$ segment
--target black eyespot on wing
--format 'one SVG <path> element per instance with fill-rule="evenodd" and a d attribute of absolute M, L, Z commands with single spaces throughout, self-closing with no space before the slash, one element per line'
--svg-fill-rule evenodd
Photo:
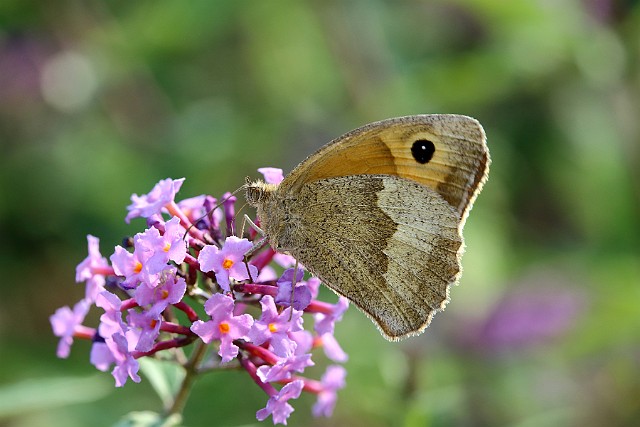
<path fill-rule="evenodd" d="M 430 141 L 425 139 L 421 139 L 415 141 L 412 146 L 411 150 L 413 157 L 417 162 L 421 164 L 425 164 L 429 162 L 432 158 L 435 151 L 435 145 Z"/>

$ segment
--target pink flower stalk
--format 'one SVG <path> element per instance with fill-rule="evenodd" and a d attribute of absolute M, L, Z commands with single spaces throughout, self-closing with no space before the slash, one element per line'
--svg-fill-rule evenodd
<path fill-rule="evenodd" d="M 345 362 L 347 357 L 332 332 L 349 304 L 343 297 L 334 305 L 318 300 L 319 279 L 312 277 L 305 279 L 303 267 L 290 256 L 276 253 L 269 248 L 254 253 L 254 246 L 261 237 L 253 230 L 249 231 L 250 239 L 235 236 L 236 212 L 236 197 L 228 193 L 219 199 L 204 195 L 182 200 L 174 200 L 185 179 L 159 181 L 148 194 L 132 196 L 125 221 L 139 217 L 146 218 L 147 228 L 131 237 L 107 258 L 100 253 L 98 238 L 88 235 L 88 256 L 76 267 L 76 281 L 86 283 L 85 298 L 72 307 L 61 307 L 49 318 L 54 334 L 60 338 L 56 354 L 62 358 L 68 357 L 73 341 L 79 339 L 93 340 L 89 361 L 100 371 L 111 371 L 117 387 L 122 387 L 129 379 L 140 382 L 138 359 L 154 356 L 185 366 L 187 374 L 183 386 L 188 387 L 191 377 L 228 366 L 240 368 L 269 397 L 265 407 L 255 413 L 259 421 L 271 416 L 275 424 L 286 424 L 294 409 L 290 402 L 303 392 L 316 394 L 318 400 L 313 409 L 314 416 L 330 416 L 336 403 L 336 391 L 344 386 L 345 369 L 336 366 L 330 367 L 320 381 L 305 377 L 306 368 L 314 365 L 314 357 L 324 351 L 327 358 L 335 362 Z M 92 306 L 103 310 L 94 328 L 82 324 Z M 266 182 L 279 183 L 282 179 L 281 169 L 263 168 Z M 183 348 L 196 344 L 191 352 L 184 353 Z M 189 393 L 177 393 L 176 398 L 185 397 Z"/>

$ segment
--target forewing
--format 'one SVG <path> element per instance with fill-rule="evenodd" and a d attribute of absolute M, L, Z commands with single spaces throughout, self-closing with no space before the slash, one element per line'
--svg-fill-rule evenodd
<path fill-rule="evenodd" d="M 487 177 L 490 161 L 483 128 L 474 118 L 458 115 L 417 115 L 379 121 L 354 130 L 334 140 L 309 157 L 291 172 L 281 185 L 288 191 L 295 192 L 307 183 L 333 177 L 367 174 L 380 174 L 393 175 L 414 181 L 433 189 L 455 209 L 463 222 L 476 197 Z M 411 150 L 416 141 L 430 141 L 435 149 L 431 158 L 425 163 L 418 162 Z"/>

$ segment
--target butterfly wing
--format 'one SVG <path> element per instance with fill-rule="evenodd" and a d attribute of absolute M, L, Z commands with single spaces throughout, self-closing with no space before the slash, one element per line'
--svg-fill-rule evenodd
<path fill-rule="evenodd" d="M 435 312 L 442 309 L 448 300 L 449 285 L 455 283 L 459 275 L 462 238 L 458 229 L 459 218 L 454 209 L 431 188 L 398 177 L 377 175 L 360 175 L 325 179 L 304 184 L 297 193 L 282 194 L 288 220 L 282 224 L 276 239 L 280 250 L 289 252 L 334 291 L 352 301 L 373 320 L 388 339 L 393 340 L 419 333 L 426 328 Z"/>
<path fill-rule="evenodd" d="M 295 191 L 307 183 L 327 178 L 363 174 L 381 174 L 394 175 L 417 182 L 434 190 L 457 211 L 463 223 L 470 208 L 487 177 L 490 160 L 482 126 L 473 118 L 457 115 L 417 115 L 379 121 L 354 130 L 334 140 L 309 157 L 293 170 L 281 185 L 286 190 Z"/>

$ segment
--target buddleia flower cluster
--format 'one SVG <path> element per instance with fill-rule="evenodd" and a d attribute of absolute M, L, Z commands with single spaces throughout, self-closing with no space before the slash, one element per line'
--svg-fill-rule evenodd
<path fill-rule="evenodd" d="M 247 373 L 267 396 L 266 406 L 255 413 L 258 420 L 264 420 L 271 414 L 274 424 L 285 424 L 293 409 L 289 402 L 299 397 L 303 391 L 318 396 L 312 411 L 315 416 L 330 416 L 336 403 L 336 391 L 344 387 L 346 371 L 340 364 L 348 359 L 334 336 L 334 325 L 348 308 L 348 301 L 340 296 L 335 304 L 318 300 L 319 279 L 307 276 L 291 256 L 276 253 L 268 246 L 261 250 L 255 250 L 261 236 L 252 227 L 244 238 L 236 236 L 236 227 L 242 219 L 236 217 L 236 197 L 227 192 L 219 201 L 211 196 L 203 195 L 178 201 L 174 199 L 185 179 L 165 179 L 156 184 L 147 195 L 132 195 L 125 222 L 140 217 L 146 219 L 147 229 L 117 245 L 108 260 L 100 253 L 98 238 L 88 235 L 88 255 L 76 268 L 76 281 L 86 285 L 85 297 L 72 307 L 60 307 L 50 318 L 54 334 L 60 338 L 56 355 L 67 358 L 74 339 L 92 340 L 90 362 L 101 371 L 111 371 L 117 387 L 121 387 L 130 379 L 139 383 L 139 359 L 144 358 L 161 358 L 188 367 L 186 376 L 234 366 Z M 312 357 L 322 351 L 332 362 L 319 380 L 304 376 L 305 368 L 314 365 Z M 265 168 L 260 170 L 268 183 L 277 183 L 282 180 L 282 170 Z M 92 308 L 100 311 L 99 324 L 95 326 L 84 325 L 85 317 Z M 185 402 L 174 401 L 166 410 L 167 415 L 180 412 Z"/>

